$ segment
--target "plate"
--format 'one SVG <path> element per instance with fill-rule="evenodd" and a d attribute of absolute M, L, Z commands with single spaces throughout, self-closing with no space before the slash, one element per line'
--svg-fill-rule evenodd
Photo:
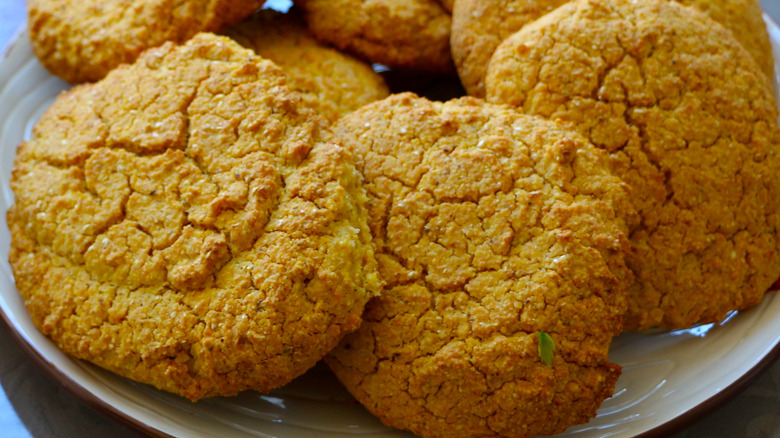
<path fill-rule="evenodd" d="M 110 414 L 152 435 L 180 437 L 311 437 L 369 436 L 374 438 L 411 437 L 408 433 L 385 427 L 350 396 L 325 366 L 319 365 L 285 387 L 266 395 L 248 391 L 236 397 L 207 399 L 196 403 L 123 378 L 89 364 L 66 356 L 34 327 L 15 288 L 8 258 L 10 238 L 4 213 L 14 201 L 9 182 L 16 147 L 29 135 L 35 122 L 67 84 L 51 76 L 33 56 L 26 31 L 21 31 L 0 61 L 0 212 L 0 301 L 0 309 L 3 317 L 22 346 L 56 379 L 82 399 Z M 587 424 L 573 427 L 557 437 L 603 437 L 666 436 L 736 394 L 780 355 L 780 295 L 771 291 L 760 306 L 749 311 L 732 314 L 721 323 L 704 325 L 687 330 L 628 333 L 615 338 L 610 354 L 611 360 L 625 367 L 613 397 L 604 402 L 595 418 Z M 780 59 L 780 28 L 766 17 L 776 59 Z"/>

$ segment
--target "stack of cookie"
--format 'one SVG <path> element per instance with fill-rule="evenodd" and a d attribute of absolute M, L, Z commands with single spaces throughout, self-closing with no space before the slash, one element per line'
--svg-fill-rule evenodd
<path fill-rule="evenodd" d="M 17 199 L 7 216 L 13 238 L 10 259 L 18 288 L 36 325 L 66 352 L 133 379 L 195 400 L 252 389 L 264 392 L 282 386 L 323 358 L 352 394 L 384 423 L 425 436 L 531 436 L 553 434 L 589 420 L 614 389 L 621 368 L 607 359 L 612 338 L 627 330 L 682 327 L 721 320 L 728 312 L 755 307 L 780 274 L 780 133 L 767 38 L 755 0 L 546 0 L 390 0 L 363 2 L 300 0 L 288 14 L 256 9 L 257 2 L 184 2 L 166 10 L 163 0 L 148 0 L 114 10 L 53 0 L 30 1 L 31 33 L 37 54 L 52 72 L 72 82 L 92 81 L 61 95 L 35 127 L 32 138 L 19 148 L 11 181 Z M 397 78 L 443 78 L 457 74 L 468 94 L 439 103 L 406 91 L 415 86 Z M 390 89 L 376 70 L 395 78 Z"/>

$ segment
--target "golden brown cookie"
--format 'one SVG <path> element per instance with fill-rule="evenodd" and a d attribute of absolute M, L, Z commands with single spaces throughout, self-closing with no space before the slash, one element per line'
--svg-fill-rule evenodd
<path fill-rule="evenodd" d="M 64 351 L 120 374 L 194 400 L 204 397 L 235 394 L 246 389 L 265 391 L 282 385 L 312 366 L 348 332 L 357 329 L 364 304 L 379 288 L 360 178 L 349 153 L 339 146 L 318 142 L 322 122 L 287 88 L 282 70 L 225 38 L 202 33 L 179 48 L 170 43 L 144 53 L 135 64 L 120 67 L 98 83 L 80 86 L 60 96 L 37 124 L 31 140 L 19 147 L 11 182 L 17 200 L 7 214 L 12 240 L 10 259 L 17 285 L 35 324 Z"/>
<path fill-rule="evenodd" d="M 626 328 L 662 326 L 673 329 L 722 319 L 729 310 L 750 308 L 760 302 L 766 290 L 780 274 L 780 250 L 777 235 L 780 225 L 780 138 L 774 96 L 760 68 L 730 32 L 696 9 L 660 0 L 579 0 L 563 6 L 505 40 L 492 58 L 486 82 L 489 101 L 514 104 L 523 111 L 568 123 L 609 153 L 613 169 L 631 187 L 632 199 L 643 221 L 631 234 L 632 254 L 628 261 L 638 280 L 632 289 Z"/>
<path fill-rule="evenodd" d="M 470 95 L 485 97 L 484 79 L 491 55 L 502 41 L 526 25 L 568 2 L 568 0 L 460 0 L 452 15 L 452 34 L 451 39 L 452 55 L 462 82 Z M 675 0 L 682 4 L 693 6 L 708 13 L 710 17 L 730 29 L 761 66 L 770 81 L 774 81 L 773 59 L 768 35 L 762 17 L 761 4 L 756 0 Z"/>
<path fill-rule="evenodd" d="M 184 42 L 200 31 L 216 31 L 227 25 L 236 23 L 261 6 L 265 0 L 76 0 L 27 0 L 28 23 L 33 51 L 49 71 L 71 83 L 79 83 L 99 80 L 120 64 L 133 62 L 142 51 L 162 44 L 167 41 Z"/>
<path fill-rule="evenodd" d="M 621 367 L 608 362 L 607 353 L 612 337 L 619 332 L 631 275 L 622 259 L 628 250 L 626 221 L 634 218 L 624 185 L 609 172 L 604 153 L 586 142 L 582 137 L 549 122 L 471 98 L 436 104 L 408 92 L 368 105 L 348 115 L 334 125 L 334 136 L 354 152 L 369 198 L 369 222 L 376 246 L 381 277 L 387 283 L 380 297 L 368 303 L 362 327 L 348 337 L 325 359 L 352 394 L 385 423 L 427 437 L 506 436 L 521 437 L 555 433 L 592 418 L 603 399 L 611 395 Z M 550 367 L 542 361 L 538 339 L 541 331 L 552 336 L 555 349 Z"/>
<path fill-rule="evenodd" d="M 382 77 L 373 70 L 371 66 L 348 55 L 319 43 L 311 36 L 302 20 L 296 15 L 290 13 L 286 14 L 271 10 L 262 10 L 255 14 L 252 18 L 226 30 L 224 34 L 232 38 L 245 47 L 252 49 L 259 55 L 276 63 L 285 71 L 291 88 L 301 93 L 306 103 L 331 121 L 366 104 L 387 97 L 390 92 Z"/>
<path fill-rule="evenodd" d="M 392 68 L 401 68 L 440 73 L 454 71 L 449 45 L 451 21 L 450 16 L 436 0 L 295 0 L 295 4 L 302 7 L 309 28 L 316 38 L 369 61 L 382 64 Z"/>

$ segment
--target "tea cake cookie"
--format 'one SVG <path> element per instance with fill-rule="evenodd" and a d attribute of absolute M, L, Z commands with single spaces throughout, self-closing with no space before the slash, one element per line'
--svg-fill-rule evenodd
<path fill-rule="evenodd" d="M 565 5 L 522 29 L 501 44 L 492 59 L 486 80 L 489 101 L 515 105 L 525 112 L 568 123 L 610 154 L 611 167 L 630 187 L 632 200 L 643 221 L 631 234 L 632 253 L 627 262 L 638 278 L 631 293 L 626 328 L 668 327 L 677 328 L 721 320 L 731 310 L 747 309 L 758 304 L 769 286 L 780 276 L 780 257 L 778 237 L 780 190 L 778 146 L 780 142 L 774 96 L 760 68 L 731 33 L 698 10 L 662 0 L 581 0 Z"/>
<path fill-rule="evenodd" d="M 316 38 L 371 62 L 383 64 L 389 67 L 440 73 L 454 71 L 449 45 L 451 21 L 449 13 L 435 0 L 295 0 L 295 4 L 301 7 L 310 30 Z"/>
<path fill-rule="evenodd" d="M 28 23 L 33 51 L 45 67 L 53 74 L 71 83 L 79 83 L 99 80 L 114 68 L 123 63 L 131 63 L 146 49 L 171 41 L 182 43 L 201 31 L 217 31 L 224 27 L 240 21 L 262 5 L 265 0 L 99 0 L 27 0 Z"/>
<path fill-rule="evenodd" d="M 288 80 L 288 86 L 301 93 L 305 102 L 329 120 L 333 120 L 368 103 L 385 98 L 389 95 L 389 90 L 383 78 L 367 64 L 348 55 L 321 44 L 313 38 L 299 16 L 291 13 L 285 14 L 265 8 L 241 23 L 226 30 L 224 34 L 245 47 L 253 50 L 259 55 L 274 62 L 284 70 Z"/>
<path fill-rule="evenodd" d="M 325 360 L 351 393 L 386 424 L 424 436 L 530 436 L 556 433 L 593 417 L 602 400 L 611 395 L 621 367 L 608 361 L 607 354 L 612 337 L 621 331 L 621 316 L 626 307 L 626 289 L 632 277 L 625 265 L 628 222 L 635 220 L 624 185 L 608 171 L 605 155 L 576 134 L 551 123 L 469 97 L 438 104 L 406 92 L 366 106 L 343 118 L 333 126 L 334 136 L 354 153 L 369 197 L 369 222 L 385 287 L 380 296 L 368 303 L 362 326 L 343 341 Z M 540 357 L 539 336 L 553 339 L 554 352 L 549 366 Z"/>
<path fill-rule="evenodd" d="M 481 97 L 485 96 L 484 80 L 491 55 L 502 41 L 526 25 L 568 2 L 568 0 L 460 0 L 452 15 L 452 33 L 451 37 L 452 55 L 462 82 L 470 95 Z M 737 39 L 751 54 L 763 69 L 770 81 L 774 81 L 773 58 L 768 34 L 762 16 L 762 9 L 758 0 L 675 0 L 679 3 L 692 6 L 704 11 L 713 19 L 732 31 Z"/>
<path fill-rule="evenodd" d="M 346 149 L 319 141 L 322 120 L 302 105 L 299 97 L 288 89 L 281 69 L 223 37 L 201 33 L 181 47 L 168 43 L 144 53 L 135 64 L 118 68 L 98 83 L 80 86 L 60 96 L 35 127 L 32 139 L 19 147 L 11 182 L 17 200 L 7 214 L 12 240 L 9 260 L 19 289 L 35 325 L 67 353 L 127 377 L 194 400 L 215 395 L 232 395 L 249 388 L 264 391 L 283 385 L 312 366 L 348 333 L 358 327 L 365 302 L 380 289 L 359 175 Z"/>

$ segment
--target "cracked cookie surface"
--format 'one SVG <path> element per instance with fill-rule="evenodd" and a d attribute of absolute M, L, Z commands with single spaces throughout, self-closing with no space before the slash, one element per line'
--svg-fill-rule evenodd
<path fill-rule="evenodd" d="M 318 42 L 309 32 L 304 23 L 297 15 L 291 13 L 283 14 L 276 11 L 266 9 L 258 12 L 249 19 L 226 30 L 224 34 L 235 40 L 243 46 L 252 49 L 259 55 L 274 62 L 284 70 L 291 88 L 301 93 L 305 103 L 331 121 L 368 103 L 388 97 L 389 90 L 383 78 L 366 63 Z"/>
<path fill-rule="evenodd" d="M 568 123 L 609 153 L 613 170 L 630 186 L 632 201 L 641 215 L 641 223 L 631 234 L 632 252 L 627 261 L 638 279 L 631 289 L 626 328 L 679 327 L 722 320 L 729 311 L 755 307 L 780 273 L 780 255 L 778 237 L 780 197 L 780 139 L 774 95 L 759 67 L 731 33 L 699 11 L 667 1 L 583 0 L 567 4 L 508 38 L 493 55 L 487 77 L 487 93 L 489 101 L 513 104 L 525 112 Z"/>
<path fill-rule="evenodd" d="M 435 0 L 295 0 L 295 4 L 303 9 L 309 28 L 316 38 L 369 61 L 382 64 L 392 68 L 408 69 L 439 73 L 454 71 L 449 45 L 451 21 L 449 13 Z"/>
<path fill-rule="evenodd" d="M 453 58 L 464 87 L 471 96 L 485 97 L 485 86 L 484 81 L 491 56 L 502 41 L 523 27 L 569 1 L 570 0 L 459 0 L 457 8 L 452 12 L 452 35 L 451 42 Z M 705 12 L 713 19 L 732 31 L 735 37 L 751 54 L 764 71 L 770 83 L 774 80 L 774 67 L 770 41 L 762 15 L 761 4 L 756 0 L 674 0 L 679 3 L 695 7 Z"/>
<path fill-rule="evenodd" d="M 264 4 L 263 0 L 28 0 L 27 5 L 30 36 L 34 53 L 51 73 L 73 83 L 96 81 L 104 77 L 109 71 L 123 63 L 131 63 L 146 49 L 159 46 L 167 41 L 182 43 L 200 31 L 216 31 L 227 25 L 236 23 Z"/>
<path fill-rule="evenodd" d="M 361 328 L 348 336 L 325 360 L 353 395 L 385 423 L 424 436 L 527 436 L 556 433 L 592 417 L 603 399 L 611 395 L 621 367 L 607 361 L 607 353 L 612 337 L 620 331 L 631 274 L 624 264 L 628 225 L 637 221 L 622 183 L 609 172 L 604 153 L 586 142 L 582 137 L 555 124 L 472 98 L 436 104 L 407 92 L 369 105 L 342 118 L 333 128 L 335 138 L 353 151 L 369 197 L 369 223 L 374 239 L 381 276 L 386 285 L 381 295 L 368 303 Z M 539 359 L 537 339 L 540 330 L 552 335 L 556 349 L 551 367 Z"/>
<path fill-rule="evenodd" d="M 286 85 L 283 72 L 270 61 L 263 60 L 224 37 L 201 33 L 181 47 L 169 43 L 144 53 L 136 64 L 119 68 L 96 84 L 83 85 L 61 95 L 36 125 L 31 139 L 19 147 L 11 182 L 16 199 L 7 216 L 12 236 L 10 259 L 17 286 L 36 326 L 66 352 L 130 378 L 196 400 L 203 397 L 234 394 L 245 389 L 268 391 L 303 373 L 338 343 L 344 333 L 357 329 L 364 304 L 379 288 L 360 177 L 348 152 L 339 146 L 320 142 L 321 122 Z"/>

